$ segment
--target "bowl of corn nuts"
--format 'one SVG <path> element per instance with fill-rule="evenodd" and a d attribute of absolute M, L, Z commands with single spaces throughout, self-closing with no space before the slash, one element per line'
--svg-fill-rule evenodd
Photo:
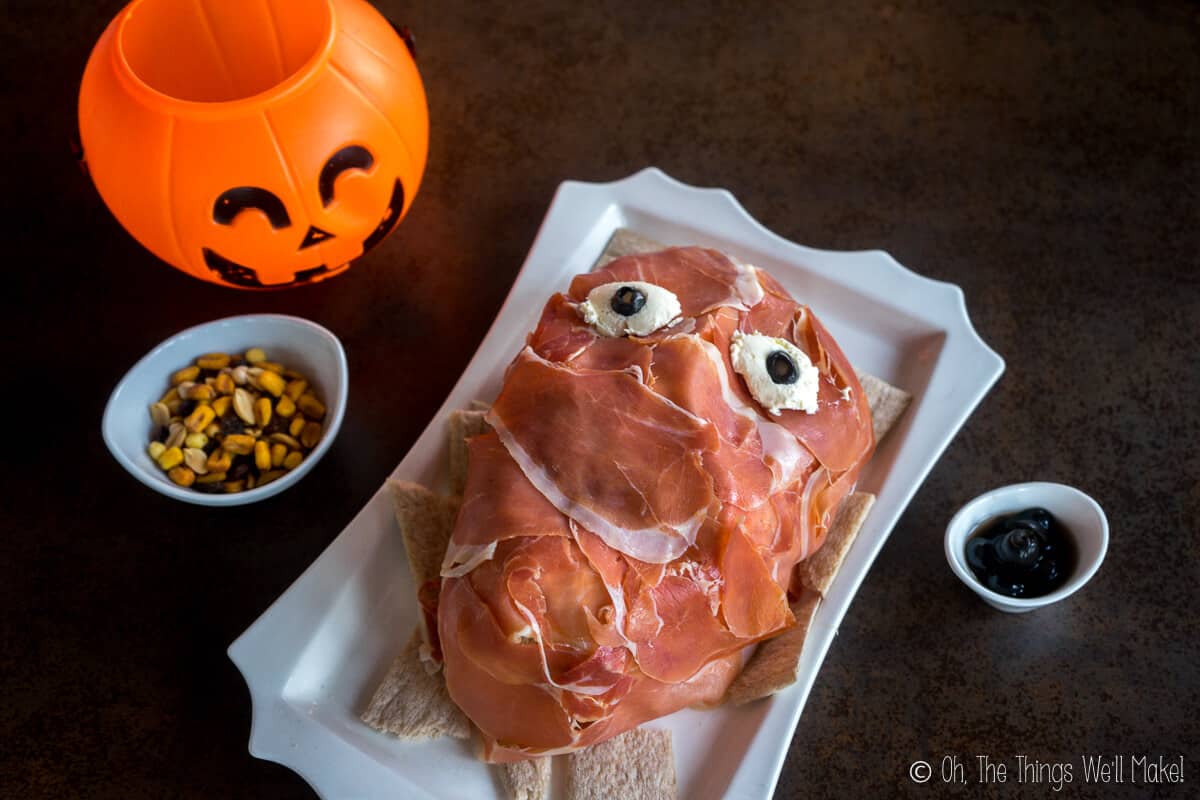
<path fill-rule="evenodd" d="M 129 473 L 151 489 L 184 502 L 213 506 L 244 505 L 276 495 L 298 482 L 325 454 L 340 429 L 347 400 L 348 370 L 342 343 L 326 328 L 295 316 L 260 314 L 225 318 L 190 328 L 168 338 L 135 364 L 114 388 L 103 415 L 102 436 L 110 452 Z"/>

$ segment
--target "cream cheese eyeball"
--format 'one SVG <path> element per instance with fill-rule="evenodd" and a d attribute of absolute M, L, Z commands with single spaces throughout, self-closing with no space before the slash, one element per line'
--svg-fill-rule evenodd
<path fill-rule="evenodd" d="M 787 340 L 754 333 L 746 334 L 735 330 L 730 347 L 730 357 L 734 370 L 741 376 L 754 399 L 772 415 L 778 416 L 782 410 L 802 410 L 809 414 L 817 413 L 820 372 L 804 352 Z"/>
<path fill-rule="evenodd" d="M 676 295 L 663 287 L 640 281 L 604 283 L 592 289 L 578 308 L 583 320 L 605 336 L 618 337 L 629 334 L 645 336 L 671 323 L 681 315 L 681 306 Z"/>

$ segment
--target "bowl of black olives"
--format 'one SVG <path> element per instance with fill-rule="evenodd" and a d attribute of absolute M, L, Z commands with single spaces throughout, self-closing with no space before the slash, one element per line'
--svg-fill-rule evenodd
<path fill-rule="evenodd" d="M 1109 533 L 1106 516 L 1097 502 L 1079 490 L 1059 483 L 1039 482 L 1004 486 L 975 498 L 958 511 L 947 526 L 944 551 L 951 568 L 963 582 L 994 608 L 1011 613 L 1027 612 L 1061 600 L 1081 588 L 1097 571 L 1107 552 Z"/>

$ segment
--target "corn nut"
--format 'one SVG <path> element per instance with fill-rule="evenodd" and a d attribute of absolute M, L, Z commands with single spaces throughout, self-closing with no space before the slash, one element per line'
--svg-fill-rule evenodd
<path fill-rule="evenodd" d="M 185 488 L 190 486 L 195 482 L 196 476 L 192 470 L 185 466 L 177 466 L 168 470 L 168 477 L 175 483 Z"/>
<path fill-rule="evenodd" d="M 224 353 L 211 353 L 198 357 L 195 363 L 200 369 L 209 370 L 219 370 L 224 368 L 229 365 L 231 359 L 229 355 Z"/>
<path fill-rule="evenodd" d="M 170 388 L 148 410 L 157 429 L 156 440 L 148 443 L 147 452 L 173 483 L 205 493 L 241 492 L 271 483 L 302 464 L 308 453 L 319 444 L 324 431 L 321 421 L 328 412 L 305 376 L 281 362 L 268 361 L 266 352 L 253 346 L 242 354 L 206 353 L 170 375 Z"/>

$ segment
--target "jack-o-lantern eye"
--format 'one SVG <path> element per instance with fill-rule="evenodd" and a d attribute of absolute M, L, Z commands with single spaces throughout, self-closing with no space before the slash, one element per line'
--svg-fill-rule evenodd
<path fill-rule="evenodd" d="M 272 227 L 277 230 L 291 226 L 291 222 L 285 206 L 278 196 L 266 189 L 250 186 L 243 186 L 230 189 L 222 193 L 214 203 L 212 215 L 215 222 L 224 225 L 230 225 L 239 214 L 248 209 L 254 209 L 260 211 L 266 216 Z"/>
<path fill-rule="evenodd" d="M 342 173 L 348 170 L 355 169 L 366 171 L 374 165 L 374 156 L 365 148 L 358 145 L 349 145 L 335 152 L 326 162 L 321 171 L 318 181 L 318 187 L 322 205 L 327 208 L 334 198 L 334 188 L 336 180 Z"/>

